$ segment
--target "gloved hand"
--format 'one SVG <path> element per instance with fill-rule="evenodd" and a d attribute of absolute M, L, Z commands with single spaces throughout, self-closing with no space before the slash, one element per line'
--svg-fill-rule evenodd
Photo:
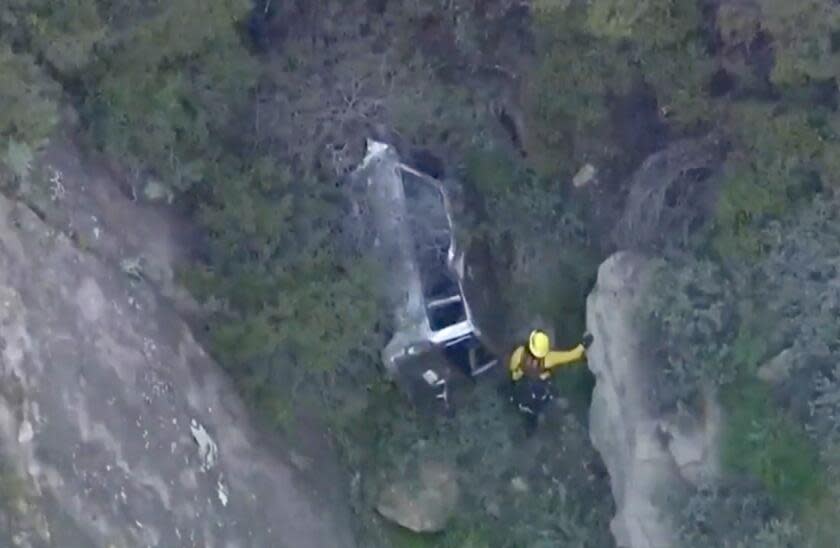
<path fill-rule="evenodd" d="M 594 338 L 592 334 L 588 332 L 585 332 L 582 339 L 582 344 L 586 350 L 587 349 L 588 349 L 594 340 Z"/>

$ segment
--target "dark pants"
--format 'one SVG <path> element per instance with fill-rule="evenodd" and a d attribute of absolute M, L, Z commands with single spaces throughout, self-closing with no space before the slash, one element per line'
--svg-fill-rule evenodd
<path fill-rule="evenodd" d="M 535 379 L 524 377 L 518 381 L 514 381 L 511 388 L 511 394 L 510 399 L 514 404 L 525 419 L 526 431 L 529 435 L 533 433 L 538 425 L 539 417 L 545 407 L 554 397 L 551 383 L 547 380 Z"/>

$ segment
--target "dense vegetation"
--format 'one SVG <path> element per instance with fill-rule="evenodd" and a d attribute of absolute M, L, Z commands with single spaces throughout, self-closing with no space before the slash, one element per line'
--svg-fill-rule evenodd
<path fill-rule="evenodd" d="M 314 415 L 333 426 L 353 469 L 402 469 L 422 438 L 426 451 L 450 453 L 488 466 L 464 479 L 469 501 L 461 519 L 443 539 L 399 541 L 462 546 L 526 546 L 539 533 L 546 545 L 603 546 L 609 509 L 600 484 L 584 486 L 566 469 L 591 452 L 579 419 L 564 439 L 547 442 L 544 451 L 563 456 L 546 467 L 562 486 L 528 509 L 514 494 L 495 502 L 516 508 L 490 531 L 478 524 L 489 500 L 488 481 L 517 472 L 515 449 L 517 426 L 479 389 L 471 397 L 472 411 L 444 424 L 391 411 L 402 402 L 381 379 L 375 359 L 387 329 L 374 292 L 378 273 L 345 229 L 346 197 L 337 183 L 360 157 L 364 135 L 386 137 L 408 154 L 428 152 L 468 185 L 473 207 L 467 236 L 491 248 L 501 288 L 498 310 L 512 331 L 539 316 L 571 342 L 581 330 L 583 297 L 599 259 L 614 247 L 603 222 L 619 210 L 629 173 L 669 139 L 715 133 L 728 147 L 707 214 L 690 239 L 662 249 L 661 293 L 651 307 L 654 332 L 669 344 L 661 381 L 673 405 L 691 404 L 700 386 L 717 385 L 730 416 L 723 457 L 734 482 L 693 496 L 686 510 L 685 541 L 703 545 L 823 545 L 834 534 L 826 521 L 837 501 L 835 304 L 825 300 L 837 255 L 835 190 L 840 172 L 840 116 L 836 97 L 840 65 L 840 10 L 831 0 L 718 2 L 697 0 L 535 0 L 528 10 L 510 0 L 362 0 L 309 2 L 68 0 L 9 0 L 0 7 L 0 158 L 6 180 L 25 180 L 39 149 L 74 111 L 89 152 L 117 161 L 139 185 L 160 181 L 177 194 L 177 204 L 210 236 L 203 262 L 188 269 L 184 279 L 208 308 L 206 320 L 215 352 L 271 426 L 289 429 L 298 415 Z M 800 372 L 772 388 L 757 384 L 755 373 L 766 360 L 792 346 Z M 598 186 L 573 190 L 570 179 L 586 162 L 598 166 Z M 373 478 L 357 496 L 365 504 L 380 478 Z M 581 379 L 560 378 L 568 396 Z"/>

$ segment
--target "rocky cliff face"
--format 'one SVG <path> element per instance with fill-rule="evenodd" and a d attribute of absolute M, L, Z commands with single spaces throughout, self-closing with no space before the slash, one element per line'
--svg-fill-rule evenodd
<path fill-rule="evenodd" d="M 0 446 L 3 458 L 0 544 L 17 546 L 108 547 L 150 546 L 171 547 L 342 547 L 354 545 L 349 531 L 298 482 L 292 469 L 264 448 L 248 425 L 245 409 L 219 368 L 195 341 L 189 329 L 146 282 L 85 252 L 21 204 L 0 197 Z"/>
<path fill-rule="evenodd" d="M 706 481 L 717 473 L 717 437 L 719 426 L 719 411 L 712 394 L 708 395 L 702 416 L 672 416 L 661 411 L 655 388 L 653 369 L 656 365 L 640 325 L 639 306 L 647 291 L 656 290 L 647 283 L 651 265 L 645 257 L 631 252 L 619 252 L 600 265 L 596 287 L 587 300 L 587 327 L 594 335 L 595 341 L 589 351 L 588 364 L 597 379 L 590 414 L 590 435 L 609 472 L 617 512 L 610 527 L 618 546 L 632 548 L 664 548 L 678 545 L 668 510 L 669 498 L 678 493 L 681 487 Z"/>

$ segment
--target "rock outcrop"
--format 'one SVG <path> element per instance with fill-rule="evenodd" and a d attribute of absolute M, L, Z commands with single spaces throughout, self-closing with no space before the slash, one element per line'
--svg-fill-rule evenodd
<path fill-rule="evenodd" d="M 678 544 L 668 508 L 669 497 L 685 486 L 706 481 L 717 473 L 717 435 L 720 422 L 720 412 L 711 393 L 706 399 L 703 416 L 678 418 L 663 412 L 658 404 L 652 380 L 656 362 L 648 351 L 639 320 L 639 304 L 649 289 L 649 262 L 642 255 L 620 251 L 601 265 L 596 286 L 587 301 L 587 327 L 594 335 L 594 342 L 588 353 L 588 364 L 597 379 L 590 414 L 590 435 L 608 470 L 617 512 L 610 525 L 618 547 L 639 548 L 669 548 Z"/>
<path fill-rule="evenodd" d="M 714 204 L 715 180 L 723 159 L 724 144 L 713 134 L 701 139 L 687 139 L 674 142 L 664 149 L 651 155 L 635 172 L 629 182 L 629 191 L 621 217 L 613 230 L 612 241 L 618 249 L 655 249 L 668 245 L 672 246 L 686 244 L 691 233 L 700 228 L 710 215 Z"/>
<path fill-rule="evenodd" d="M 83 251 L 21 204 L 0 197 L 0 447 L 3 455 L 2 482 L 17 489 L 3 492 L 0 538 L 2 545 L 82 547 L 345 547 L 354 545 L 348 528 L 298 482 L 294 471 L 265 449 L 249 426 L 243 405 L 221 370 L 194 340 L 190 330 L 148 284 Z"/>

